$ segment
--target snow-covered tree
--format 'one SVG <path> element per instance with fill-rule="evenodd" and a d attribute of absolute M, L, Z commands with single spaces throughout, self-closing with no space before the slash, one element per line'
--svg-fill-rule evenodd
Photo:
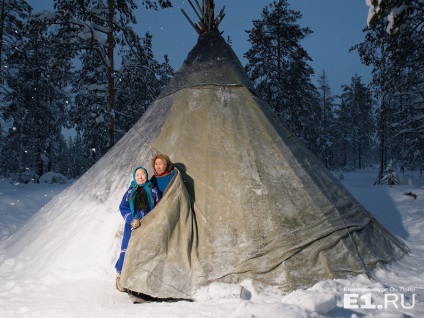
<path fill-rule="evenodd" d="M 351 49 L 357 50 L 363 63 L 373 66 L 372 74 L 373 76 L 372 85 L 374 89 L 374 95 L 379 102 L 379 106 L 377 112 L 377 133 L 379 144 L 379 175 L 378 180 L 382 179 L 383 169 L 386 164 L 387 153 L 389 148 L 387 143 L 389 139 L 388 132 L 388 118 L 390 118 L 389 99 L 390 91 L 389 53 L 387 48 L 390 35 L 385 30 L 384 22 L 379 20 L 372 24 L 372 29 L 366 29 L 365 40 Z"/>
<path fill-rule="evenodd" d="M 423 21 L 424 11 L 423 0 L 407 0 L 409 1 L 401 0 L 366 0 L 366 4 L 369 8 L 367 19 L 368 26 L 372 26 L 372 25 L 376 20 L 380 20 L 382 19 L 387 20 L 387 24 L 386 29 L 388 33 L 396 33 L 402 25 L 410 23 L 410 13 L 417 14 L 421 16 L 421 24 Z"/>
<path fill-rule="evenodd" d="M 24 0 L 1 0 L 0 3 L 0 175 L 5 174 L 8 169 L 6 159 L 8 158 L 7 149 L 5 145 L 9 127 L 10 126 L 5 124 L 4 112 L 8 104 L 6 100 L 8 95 L 12 93 L 12 92 L 8 84 L 8 79 L 15 74 L 15 70 L 14 63 L 10 60 L 20 43 L 24 37 L 24 25 L 30 14 L 31 8 Z"/>
<path fill-rule="evenodd" d="M 28 170 L 35 171 L 39 176 L 52 169 L 60 151 L 63 140 L 61 130 L 64 124 L 64 107 L 66 99 L 65 88 L 68 79 L 65 75 L 69 69 L 69 63 L 58 57 L 62 54 L 52 45 L 51 38 L 44 30 L 38 21 L 34 21 L 27 26 L 26 37 L 22 40 L 13 54 L 9 58 L 9 62 L 14 71 L 7 78 L 8 92 L 5 98 L 5 109 L 3 114 L 7 124 L 10 128 L 4 139 L 3 152 L 3 159 L 6 164 L 6 174 Z"/>
<path fill-rule="evenodd" d="M 174 74 L 174 70 L 171 65 L 170 63 L 169 56 L 165 54 L 164 58 L 164 62 L 159 65 L 158 68 L 158 77 L 160 86 L 163 88 L 166 86 L 173 76 Z"/>
<path fill-rule="evenodd" d="M 52 24 L 59 25 L 61 30 L 60 35 L 56 40 L 73 44 L 73 50 L 78 51 L 89 51 L 98 55 L 106 71 L 104 80 L 107 84 L 107 88 L 105 97 L 107 101 L 108 111 L 105 120 L 108 126 L 107 131 L 108 142 L 107 147 L 108 149 L 113 146 L 116 140 L 115 131 L 115 119 L 116 97 L 115 82 L 116 84 L 116 55 L 118 46 L 128 46 L 132 50 L 138 54 L 143 54 L 143 48 L 139 46 L 138 38 L 131 26 L 137 23 L 133 12 L 137 7 L 135 0 L 55 0 L 54 3 L 55 12 L 45 12 L 39 15 L 39 19 L 47 20 Z M 168 7 L 171 5 L 170 1 L 164 0 L 152 1 L 154 0 L 144 0 L 140 3 L 148 8 Z"/>
<path fill-rule="evenodd" d="M 382 184 L 390 185 L 390 186 L 399 184 L 398 183 L 398 180 L 397 180 L 393 166 L 393 164 L 392 160 L 391 160 L 385 170 L 382 178 L 379 183 Z"/>
<path fill-rule="evenodd" d="M 24 26 L 32 9 L 25 0 L 2 0 L 0 4 L 0 92 L 2 96 L 5 91 L 5 74 L 3 74 L 9 70 L 8 56 L 14 53 L 15 49 L 23 38 L 24 34 Z"/>
<path fill-rule="evenodd" d="M 144 53 L 141 57 L 129 49 L 122 58 L 123 62 L 122 72 L 119 73 L 119 78 L 116 85 L 117 90 L 116 115 L 116 133 L 118 139 L 129 130 L 142 115 L 149 106 L 168 82 L 173 73 L 172 67 L 169 64 L 167 56 L 165 56 L 165 61 L 162 65 L 154 59 L 152 48 L 152 36 L 146 32 L 145 38 L 141 39 Z"/>
<path fill-rule="evenodd" d="M 92 165 L 106 153 L 108 149 L 108 119 L 109 110 L 107 96 L 108 86 L 106 72 L 106 68 L 97 54 L 91 51 L 86 51 L 80 56 L 81 68 L 75 72 L 72 88 L 73 98 L 70 104 L 69 115 L 69 121 L 71 126 L 75 128 L 82 138 L 82 149 L 87 162 L 88 168 Z"/>
<path fill-rule="evenodd" d="M 390 105 L 392 116 L 389 121 L 389 133 L 392 137 L 390 141 L 390 156 L 395 158 L 398 163 L 412 170 L 424 171 L 424 111 L 423 101 L 421 96 L 417 94 L 401 94 L 392 96 Z"/>
<path fill-rule="evenodd" d="M 378 180 L 382 179 L 383 169 L 386 165 L 388 157 L 395 157 L 405 165 L 410 165 L 420 169 L 424 169 L 423 151 L 424 137 L 424 101 L 423 97 L 424 79 L 424 51 L 423 47 L 424 37 L 422 30 L 424 24 L 422 0 L 396 1 L 369 1 L 368 4 L 372 6 L 369 28 L 365 29 L 366 34 L 364 42 L 352 47 L 358 51 L 362 61 L 366 64 L 373 66 L 373 79 L 372 84 L 376 98 L 379 102 L 378 117 L 378 134 L 380 150 L 380 167 Z M 391 14 L 396 17 L 388 27 L 386 17 Z"/>
<path fill-rule="evenodd" d="M 407 20 L 399 26 L 396 33 L 389 38 L 388 49 L 390 53 L 391 84 L 390 94 L 389 98 L 392 111 L 388 120 L 392 138 L 391 149 L 397 156 L 397 161 L 412 169 L 424 170 L 424 52 L 424 32 L 423 1 L 421 1 L 421 10 L 407 10 L 405 16 Z"/>

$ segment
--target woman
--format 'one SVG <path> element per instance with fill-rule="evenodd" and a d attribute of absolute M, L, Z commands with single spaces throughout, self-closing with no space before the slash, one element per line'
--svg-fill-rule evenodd
<path fill-rule="evenodd" d="M 124 231 L 121 246 L 121 251 L 115 266 L 117 271 L 116 288 L 121 291 L 125 291 L 120 284 L 120 277 L 129 240 L 131 236 L 131 231 L 140 227 L 140 220 L 151 211 L 161 198 L 161 194 L 157 188 L 148 180 L 148 173 L 144 167 L 138 166 L 133 173 L 133 179 L 129 188 L 124 195 L 119 208 L 122 216 L 125 222 Z"/>
<path fill-rule="evenodd" d="M 153 183 L 155 187 L 159 189 L 161 195 L 163 195 L 169 183 L 174 176 L 176 172 L 173 168 L 173 166 L 168 156 L 164 154 L 158 153 L 160 154 L 156 154 L 152 160 L 152 167 L 155 175 L 151 178 L 151 182 Z"/>

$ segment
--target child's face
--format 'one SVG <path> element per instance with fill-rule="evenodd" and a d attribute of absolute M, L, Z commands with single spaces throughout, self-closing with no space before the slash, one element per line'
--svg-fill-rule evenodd
<path fill-rule="evenodd" d="M 135 177 L 137 184 L 141 184 L 145 183 L 146 179 L 146 177 L 145 173 L 143 169 L 138 169 L 136 172 Z"/>
<path fill-rule="evenodd" d="M 157 158 L 155 161 L 155 170 L 156 174 L 160 175 L 161 174 L 165 171 L 166 166 L 164 162 L 161 158 Z"/>

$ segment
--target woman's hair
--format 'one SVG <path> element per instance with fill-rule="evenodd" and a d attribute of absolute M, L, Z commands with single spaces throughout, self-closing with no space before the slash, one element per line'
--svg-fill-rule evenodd
<path fill-rule="evenodd" d="M 136 191 L 134 204 L 136 212 L 142 210 L 140 211 L 146 212 L 147 209 L 149 205 L 147 194 L 145 189 L 143 188 L 145 187 L 137 187 Z"/>
<path fill-rule="evenodd" d="M 154 173 L 155 171 L 155 162 L 158 158 L 162 159 L 165 164 L 165 168 L 164 171 L 165 173 L 171 171 L 173 167 L 169 157 L 167 155 L 160 153 L 159 153 L 155 155 L 152 160 L 152 166 Z"/>

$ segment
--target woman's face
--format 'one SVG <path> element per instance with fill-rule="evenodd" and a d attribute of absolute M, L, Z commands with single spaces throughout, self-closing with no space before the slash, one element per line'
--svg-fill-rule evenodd
<path fill-rule="evenodd" d="M 156 158 L 154 166 L 155 166 L 155 171 L 157 175 L 158 175 L 162 174 L 165 170 L 166 166 L 164 161 L 160 158 Z"/>
<path fill-rule="evenodd" d="M 137 184 L 141 184 L 145 183 L 146 179 L 146 175 L 143 169 L 138 169 L 136 172 L 135 177 L 135 181 L 136 179 Z"/>

